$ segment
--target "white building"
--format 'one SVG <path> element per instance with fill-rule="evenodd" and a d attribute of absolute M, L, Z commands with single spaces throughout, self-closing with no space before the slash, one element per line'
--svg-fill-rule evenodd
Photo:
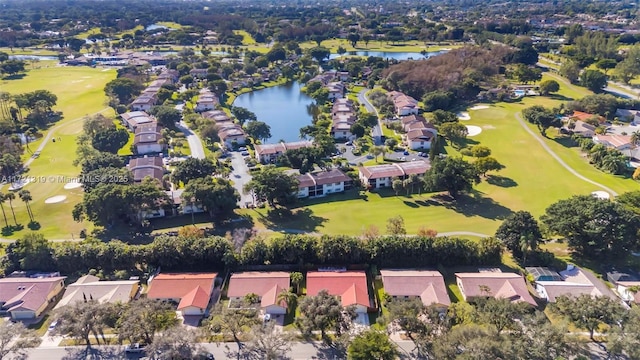
<path fill-rule="evenodd" d="M 341 171 L 337 169 L 330 170 L 313 173 L 308 173 L 298 176 L 299 183 L 298 198 L 304 198 L 308 197 L 312 198 L 325 196 L 329 194 L 343 192 L 350 189 L 352 185 L 352 179 Z"/>

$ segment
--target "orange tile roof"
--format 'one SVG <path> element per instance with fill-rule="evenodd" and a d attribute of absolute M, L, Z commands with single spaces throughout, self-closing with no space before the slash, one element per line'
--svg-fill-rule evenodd
<path fill-rule="evenodd" d="M 214 282 L 217 275 L 216 273 L 161 273 L 154 277 L 149 286 L 147 297 L 153 299 L 181 299 L 193 292 L 195 288 L 200 287 L 208 294 L 207 297 L 208 298 L 214 286 Z"/>
<path fill-rule="evenodd" d="M 578 111 L 574 111 L 571 117 L 582 121 L 585 121 L 591 118 L 596 117 L 598 118 L 599 122 L 604 122 L 605 120 L 603 117 L 597 114 L 592 114 L 584 112 Z"/>
<path fill-rule="evenodd" d="M 200 286 L 197 286 L 191 291 L 182 298 L 177 308 L 179 310 L 189 307 L 194 307 L 202 309 L 206 309 L 209 303 L 210 297 L 210 292 L 208 292 Z"/>
<path fill-rule="evenodd" d="M 307 272 L 307 296 L 316 296 L 322 290 L 326 290 L 329 294 L 340 297 L 343 306 L 356 305 L 360 305 L 370 307 L 370 301 L 368 293 L 368 289 L 366 275 L 364 271 L 355 271 L 333 272 L 317 271 L 319 272 Z"/>

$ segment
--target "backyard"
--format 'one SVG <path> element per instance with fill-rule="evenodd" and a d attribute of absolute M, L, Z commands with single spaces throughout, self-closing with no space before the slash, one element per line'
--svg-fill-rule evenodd
<path fill-rule="evenodd" d="M 113 111 L 105 105 L 104 85 L 115 77 L 116 73 L 113 69 L 78 67 L 59 67 L 52 63 L 42 63 L 47 65 L 27 72 L 24 78 L 17 80 L 3 80 L 0 84 L 3 90 L 14 94 L 32 91 L 45 88 L 58 96 L 58 103 L 55 109 L 63 112 L 64 118 L 55 124 L 49 130 L 43 131 L 44 137 L 29 145 L 34 152 L 50 131 L 50 139 L 39 156 L 30 164 L 28 176 L 38 179 L 24 187 L 30 191 L 33 198 L 31 205 L 36 221 L 40 223 L 42 234 L 51 239 L 78 237 L 80 229 L 91 228 L 91 224 L 74 222 L 71 216 L 72 207 L 82 199 L 82 189 L 64 189 L 63 177 L 73 178 L 80 172 L 72 163 L 76 157 L 75 151 L 76 145 L 75 139 L 82 130 L 82 120 L 85 116 L 100 112 L 109 116 L 113 115 Z M 26 226 L 29 220 L 24 204 L 18 200 L 13 202 L 18 222 Z M 45 200 L 55 196 L 67 196 L 62 202 L 45 204 Z M 27 231 L 23 230 L 6 237 L 16 238 L 24 235 Z M 25 153 L 23 160 L 27 160 L 32 155 Z M 5 186 L 2 191 L 7 192 Z"/>

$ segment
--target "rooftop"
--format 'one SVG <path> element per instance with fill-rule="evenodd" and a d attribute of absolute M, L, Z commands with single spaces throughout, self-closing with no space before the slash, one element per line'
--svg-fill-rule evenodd
<path fill-rule="evenodd" d="M 72 284 L 68 285 L 63 297 L 55 307 L 58 308 L 78 302 L 90 300 L 95 300 L 102 303 L 117 303 L 115 302 L 127 303 L 134 296 L 139 284 L 139 280 L 100 281 L 99 278 L 91 275 L 87 275 L 82 277 Z"/>
<path fill-rule="evenodd" d="M 444 279 L 440 272 L 432 270 L 380 270 L 384 286 L 385 292 L 392 296 L 413 296 L 420 297 L 424 305 L 428 306 L 434 304 L 444 305 L 446 306 L 450 305 L 450 301 Z"/>
<path fill-rule="evenodd" d="M 360 305 L 370 307 L 370 301 L 368 293 L 368 287 L 365 271 L 346 271 L 342 272 L 320 271 L 312 271 L 307 273 L 307 296 L 316 296 L 322 290 L 326 290 L 329 294 L 340 297 L 343 306 L 356 305 Z"/>

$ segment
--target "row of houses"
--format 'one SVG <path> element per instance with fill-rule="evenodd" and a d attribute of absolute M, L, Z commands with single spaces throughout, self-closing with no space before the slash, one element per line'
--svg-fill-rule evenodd
<path fill-rule="evenodd" d="M 607 126 L 606 119 L 601 116 L 578 111 L 574 111 L 572 115 L 563 118 L 564 125 L 563 128 L 570 133 L 583 137 L 592 139 L 594 143 L 603 145 L 608 148 L 614 149 L 619 151 L 631 158 L 640 159 L 640 153 L 633 142 L 631 136 L 623 132 L 617 133 L 608 131 L 601 134 L 597 133 L 597 128 L 594 124 L 597 119 L 599 126 Z M 629 122 L 630 126 L 637 126 L 640 122 L 640 112 L 635 110 L 617 109 L 616 115 L 625 121 Z"/>
<path fill-rule="evenodd" d="M 391 187 L 394 179 L 399 179 L 403 180 L 407 178 L 411 175 L 423 176 L 431 167 L 429 163 L 425 161 L 419 160 L 417 161 L 405 162 L 389 164 L 385 164 L 370 166 L 365 166 L 359 167 L 359 178 L 364 186 L 370 189 L 377 189 Z"/>
<path fill-rule="evenodd" d="M 357 121 L 357 113 L 353 101 L 345 98 L 339 98 L 334 101 L 331 112 L 332 121 L 331 134 L 335 139 L 348 139 L 352 137 L 351 128 L 353 124 Z"/>
<path fill-rule="evenodd" d="M 405 134 L 403 137 L 404 142 L 407 147 L 413 150 L 429 150 L 433 141 L 437 136 L 437 129 L 421 115 L 410 114 L 412 115 L 402 116 L 400 120 Z"/>
<path fill-rule="evenodd" d="M 218 129 L 218 136 L 226 148 L 233 148 L 234 145 L 239 146 L 245 145 L 247 141 L 247 136 L 241 125 L 236 123 L 222 110 L 209 110 L 211 111 L 206 111 L 201 114 L 204 118 L 214 121 Z"/>
<path fill-rule="evenodd" d="M 207 88 L 204 88 L 200 90 L 199 94 L 194 111 L 199 113 L 216 109 L 219 104 L 219 99 L 217 95 L 213 93 Z"/>
<path fill-rule="evenodd" d="M 287 150 L 292 150 L 296 149 L 312 147 L 313 143 L 310 141 L 298 141 L 296 142 L 281 142 L 274 144 L 263 144 L 255 145 L 254 149 L 256 161 L 265 164 L 275 163 L 279 157 L 283 155 Z"/>
<path fill-rule="evenodd" d="M 58 308 L 78 302 L 93 300 L 104 303 L 126 303 L 136 298 L 140 293 L 141 287 L 138 279 L 105 281 L 90 275 L 84 276 L 65 288 L 65 277 L 52 273 L 27 277 L 21 274 L 0 279 L 0 313 L 9 315 L 13 320 L 25 320 L 39 318 L 49 309 Z M 536 296 L 530 294 L 526 279 L 520 274 L 502 271 L 495 268 L 480 268 L 477 272 L 455 272 L 455 281 L 464 300 L 471 302 L 479 298 L 508 299 L 513 302 L 523 302 L 535 307 L 542 301 L 553 303 L 561 296 L 577 296 L 585 294 L 595 297 L 603 296 L 618 300 L 615 292 L 593 274 L 569 264 L 566 269 L 560 272 L 544 267 L 527 267 L 526 271 L 531 275 Z M 209 308 L 221 297 L 221 285 L 225 281 L 216 273 L 160 273 L 150 277 L 146 294 L 147 298 L 173 302 L 183 316 L 206 316 Z M 362 322 L 368 323 L 367 313 L 377 311 L 378 304 L 373 291 L 373 279 L 368 278 L 365 271 L 329 268 L 306 272 L 306 296 L 315 296 L 323 290 L 338 298 L 343 306 L 355 306 Z M 243 300 L 249 295 L 257 298 L 257 305 L 264 314 L 279 315 L 287 313 L 287 304 L 279 294 L 291 288 L 290 273 L 282 271 L 251 271 L 234 273 L 229 277 L 226 294 L 230 307 L 246 306 Z M 443 275 L 435 270 L 411 269 L 382 269 L 380 275 L 386 296 L 398 300 L 418 299 L 426 306 L 448 307 L 451 303 Z M 607 278 L 625 303 L 638 303 L 640 297 L 635 289 L 640 285 L 640 276 L 632 272 L 613 271 L 607 272 Z"/>
<path fill-rule="evenodd" d="M 158 104 L 158 99 L 157 95 L 161 87 L 166 84 L 175 84 L 179 78 L 179 74 L 176 70 L 170 69 L 165 69 L 157 78 L 129 105 L 133 111 L 149 111 Z"/>
<path fill-rule="evenodd" d="M 418 115 L 419 111 L 418 101 L 412 97 L 398 91 L 391 91 L 387 93 L 388 98 L 393 102 L 396 114 L 398 116 Z"/>

